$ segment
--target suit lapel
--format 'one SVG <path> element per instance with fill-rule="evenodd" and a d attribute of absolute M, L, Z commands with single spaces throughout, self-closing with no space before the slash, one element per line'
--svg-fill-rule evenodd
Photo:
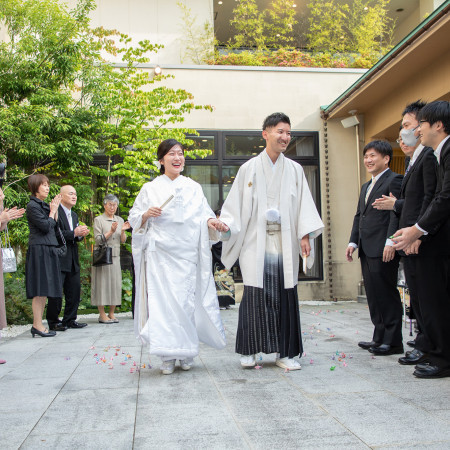
<path fill-rule="evenodd" d="M 78 219 L 76 214 L 72 209 L 71 211 L 71 215 L 73 228 L 72 228 L 74 231 L 77 226 L 78 224 Z"/>
<path fill-rule="evenodd" d="M 62 223 L 64 229 L 70 229 L 70 227 L 68 221 L 67 216 L 64 209 L 63 210 L 62 206 L 59 206 L 59 210 L 58 213 Z"/>
<path fill-rule="evenodd" d="M 364 210 L 373 203 L 374 199 L 374 198 L 378 198 L 382 195 L 376 193 L 381 190 L 382 190 L 384 184 L 388 178 L 391 173 L 390 169 L 388 169 L 376 182 L 364 206 Z"/>
<path fill-rule="evenodd" d="M 401 195 L 403 194 L 407 184 L 412 174 L 419 166 L 420 165 L 424 155 L 426 153 L 425 151 L 426 147 L 424 147 L 412 166 L 408 172 L 404 177 L 402 181 L 401 190 Z"/>

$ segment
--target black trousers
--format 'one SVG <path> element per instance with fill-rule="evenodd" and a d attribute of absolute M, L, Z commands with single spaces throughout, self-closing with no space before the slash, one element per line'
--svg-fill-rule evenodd
<path fill-rule="evenodd" d="M 450 256 L 420 256 L 414 258 L 415 262 L 413 269 L 414 281 L 417 292 L 418 304 L 415 310 L 420 316 L 423 339 L 416 340 L 416 348 L 427 353 L 432 363 L 442 367 L 450 367 Z"/>
<path fill-rule="evenodd" d="M 371 320 L 374 326 L 373 341 L 383 344 L 394 346 L 400 346 L 402 343 L 402 316 L 403 310 L 400 295 L 397 288 L 398 270 L 400 257 L 397 254 L 392 261 L 386 263 L 382 261 L 381 257 L 374 258 L 366 256 L 361 249 L 359 254 L 366 293 Z"/>
<path fill-rule="evenodd" d="M 80 271 L 65 272 L 61 272 L 63 287 L 63 291 L 65 298 L 64 316 L 63 317 L 62 323 L 67 326 L 71 322 L 76 321 L 78 308 L 80 301 L 81 294 L 80 277 Z M 59 322 L 59 318 L 62 308 L 62 298 L 49 297 L 47 307 L 46 318 L 49 326 L 54 325 Z"/>
<path fill-rule="evenodd" d="M 402 257 L 407 285 L 410 295 L 410 309 L 413 313 L 412 318 L 416 319 L 418 332 L 415 338 L 415 348 L 423 352 L 428 353 L 432 347 L 430 339 L 424 330 L 422 312 L 420 306 L 418 286 L 419 279 L 418 274 L 420 274 L 420 268 L 419 256 L 413 255 Z"/>

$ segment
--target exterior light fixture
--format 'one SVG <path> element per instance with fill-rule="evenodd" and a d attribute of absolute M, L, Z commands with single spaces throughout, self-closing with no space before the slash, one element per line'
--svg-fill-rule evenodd
<path fill-rule="evenodd" d="M 155 76 L 156 75 L 160 75 L 162 74 L 162 70 L 160 66 L 158 64 L 154 69 Z"/>

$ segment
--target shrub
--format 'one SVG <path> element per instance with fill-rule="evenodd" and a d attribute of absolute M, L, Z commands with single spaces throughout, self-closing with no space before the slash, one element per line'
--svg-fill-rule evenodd
<path fill-rule="evenodd" d="M 25 277 L 25 264 L 23 263 L 18 265 L 16 273 L 4 273 L 4 284 L 6 313 L 7 323 L 11 325 L 21 325 L 28 324 L 33 322 L 32 304 L 32 300 L 26 298 Z"/>
<path fill-rule="evenodd" d="M 132 311 L 132 296 L 133 280 L 130 271 L 124 270 L 122 273 L 122 303 L 120 308 L 121 312 Z"/>
<path fill-rule="evenodd" d="M 319 52 L 306 52 L 296 49 L 288 49 L 283 48 L 273 51 L 259 51 L 253 52 L 248 50 L 223 54 L 217 52 L 214 59 L 207 61 L 208 64 L 215 65 L 257 66 L 282 67 L 301 67 L 346 68 L 370 68 L 376 63 L 380 55 L 375 52 L 369 54 L 343 53 Z"/>

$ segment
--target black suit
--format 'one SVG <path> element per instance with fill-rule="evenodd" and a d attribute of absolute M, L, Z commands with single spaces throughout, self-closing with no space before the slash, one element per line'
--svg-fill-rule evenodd
<path fill-rule="evenodd" d="M 65 239 L 67 247 L 67 252 L 64 256 L 60 257 L 61 272 L 65 302 L 64 314 L 62 322 L 66 326 L 72 322 L 76 321 L 78 308 L 81 294 L 80 277 L 80 269 L 78 251 L 78 242 L 82 240 L 82 237 L 76 237 L 73 230 L 78 226 L 78 217 L 72 208 L 71 212 L 73 229 L 71 231 L 66 213 L 63 208 L 59 205 L 58 214 L 58 225 Z M 49 325 L 55 325 L 59 320 L 58 318 L 62 308 L 62 298 L 53 298 L 49 297 L 46 316 Z"/>
<path fill-rule="evenodd" d="M 426 211 L 434 196 L 436 190 L 437 174 L 437 160 L 431 148 L 426 147 L 421 152 L 411 168 L 405 176 L 402 183 L 400 197 L 395 204 L 395 211 L 399 218 L 399 228 L 413 226 Z M 423 264 L 428 262 L 423 257 L 429 254 L 430 249 L 429 242 L 424 241 L 419 249 L 419 255 L 412 255 L 406 256 L 402 251 L 398 252 L 403 256 L 405 275 L 410 294 L 410 302 L 412 310 L 417 321 L 419 331 L 415 339 L 416 348 L 426 353 L 431 349 L 431 344 L 423 323 L 422 311 L 428 300 L 428 295 L 424 296 L 418 285 L 421 281 L 420 276 Z"/>
<path fill-rule="evenodd" d="M 373 201 L 383 195 L 388 195 L 392 192 L 397 198 L 400 192 L 402 176 L 388 169 L 376 182 L 366 202 L 365 201 L 366 193 L 371 181 L 365 183 L 362 187 L 351 234 L 350 242 L 358 245 L 358 249 L 371 319 L 374 326 L 373 341 L 393 346 L 400 346 L 402 342 L 402 308 L 400 296 L 397 287 L 399 256 L 396 255 L 392 261 L 386 263 L 382 261 L 383 251 L 387 240 L 398 228 L 398 218 L 393 212 L 376 210 L 372 206 Z"/>
<path fill-rule="evenodd" d="M 450 138 L 445 143 L 441 151 L 437 175 L 437 186 L 435 196 L 427 209 L 417 222 L 420 227 L 430 233 L 421 238 L 422 243 L 419 249 L 419 264 L 417 276 L 417 284 L 419 295 L 423 297 L 424 301 L 420 303 L 423 325 L 423 330 L 430 340 L 430 349 L 426 349 L 433 364 L 442 367 L 450 367 L 450 232 Z"/>

